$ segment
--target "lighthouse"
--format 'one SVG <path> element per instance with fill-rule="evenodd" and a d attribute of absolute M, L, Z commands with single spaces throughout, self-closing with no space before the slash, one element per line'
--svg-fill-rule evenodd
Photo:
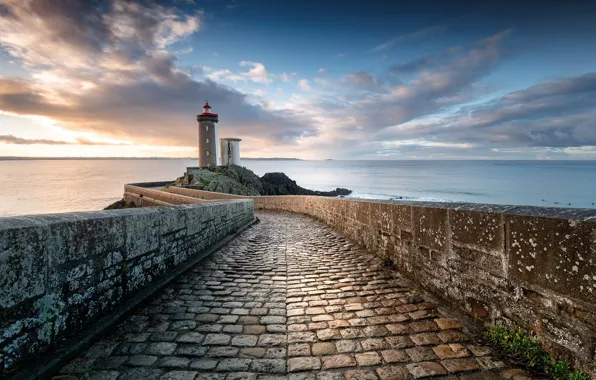
<path fill-rule="evenodd" d="M 217 167 L 217 133 L 215 123 L 218 123 L 218 114 L 212 113 L 212 107 L 206 102 L 202 109 L 202 113 L 196 116 L 199 124 L 199 131 L 198 135 L 199 143 L 199 167 Z"/>

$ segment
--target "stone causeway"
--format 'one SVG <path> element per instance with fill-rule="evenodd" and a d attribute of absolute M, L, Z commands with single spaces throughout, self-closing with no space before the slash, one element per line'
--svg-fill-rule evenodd
<path fill-rule="evenodd" d="M 238 379 L 257 380 L 345 380 L 437 378 L 445 380 L 502 379 L 531 379 L 522 369 L 510 367 L 464 328 L 461 321 L 451 315 L 395 271 L 386 270 L 379 259 L 369 254 L 323 223 L 302 215 L 276 212 L 258 212 L 259 223 L 246 230 L 235 239 L 163 289 L 149 302 L 139 308 L 106 336 L 62 368 L 52 379 L 63 380 L 85 379 L 120 380 L 233 380 Z"/>

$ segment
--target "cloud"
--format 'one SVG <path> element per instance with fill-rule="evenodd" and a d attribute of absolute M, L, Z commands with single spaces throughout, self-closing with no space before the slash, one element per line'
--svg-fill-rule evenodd
<path fill-rule="evenodd" d="M 390 61 L 375 65 L 375 71 L 354 70 L 338 78 L 321 68 L 310 78 L 299 78 L 292 72 L 270 73 L 262 62 L 244 60 L 233 70 L 207 67 L 199 62 L 188 68 L 181 66 L 177 55 L 191 49 L 188 37 L 200 31 L 203 25 L 203 13 L 187 13 L 159 2 L 112 0 L 104 3 L 63 0 L 0 0 L 4 5 L 0 10 L 0 45 L 28 74 L 22 77 L 0 77 L 0 110 L 17 116 L 39 115 L 52 120 L 56 126 L 89 137 L 76 139 L 30 139 L 19 137 L 19 131 L 3 131 L 0 142 L 15 145 L 118 145 L 120 141 L 157 146 L 194 146 L 196 139 L 196 116 L 206 98 L 220 115 L 220 135 L 237 135 L 244 138 L 243 147 L 257 155 L 265 149 L 283 151 L 284 155 L 340 157 L 468 157 L 473 158 L 594 156 L 596 141 L 596 73 L 554 80 L 480 102 L 477 95 L 488 95 L 482 79 L 494 72 L 508 55 L 507 41 L 511 31 L 504 31 L 471 45 L 451 48 L 440 53 L 402 62 Z M 281 93 L 279 88 L 269 88 L 274 81 L 296 83 L 299 88 L 310 93 L 289 94 L 285 109 L 266 97 Z M 423 37 L 440 31 L 429 28 L 395 38 L 377 46 L 379 55 L 401 41 Z M 236 86 L 255 89 L 248 94 L 238 90 Z"/>
<path fill-rule="evenodd" d="M 188 54 L 192 52 L 193 52 L 194 48 L 192 47 L 187 47 L 189 48 L 182 49 L 175 52 L 175 54 L 181 54 L 179 55 Z M 212 54 L 216 55 L 216 53 L 214 53 Z"/>
<path fill-rule="evenodd" d="M 379 51 L 386 50 L 390 48 L 396 44 L 404 41 L 413 39 L 420 38 L 440 32 L 447 27 L 443 25 L 436 25 L 408 33 L 397 36 L 389 40 L 374 47 L 371 51 Z"/>
<path fill-rule="evenodd" d="M 246 61 L 242 61 L 238 64 L 242 67 L 249 67 L 248 71 L 245 72 L 235 73 L 227 69 L 219 70 L 213 72 L 208 75 L 208 77 L 214 80 L 226 80 L 235 82 L 242 81 L 244 82 L 249 81 L 255 83 L 268 84 L 271 82 L 270 75 L 263 64 L 259 62 Z M 279 76 L 284 81 L 288 81 L 291 75 L 284 73 Z"/>
<path fill-rule="evenodd" d="M 249 71 L 243 74 L 245 76 L 251 80 L 256 83 L 262 83 L 266 84 L 270 82 L 269 75 L 263 64 L 258 62 L 242 61 L 239 66 L 248 67 L 252 67 Z"/>
<path fill-rule="evenodd" d="M 360 72 L 346 79 L 349 83 L 376 90 L 374 94 L 369 93 L 353 100 L 351 108 L 354 112 L 355 123 L 368 129 L 377 130 L 404 123 L 423 116 L 443 111 L 448 106 L 460 103 L 467 98 L 467 92 L 473 92 L 473 85 L 492 71 L 500 61 L 501 53 L 501 43 L 508 35 L 510 31 L 505 31 L 488 38 L 466 49 L 457 50 L 457 53 L 444 53 L 448 58 L 437 63 L 431 68 L 417 73 L 414 77 L 407 80 L 395 80 L 383 85 L 369 74 Z"/>
<path fill-rule="evenodd" d="M 493 100 L 460 109 L 460 111 L 439 121 L 405 123 L 385 131 L 382 138 L 401 139 L 422 134 L 428 138 L 440 141 L 463 142 L 493 145 L 504 147 L 544 147 L 557 148 L 591 146 L 596 145 L 596 72 L 569 78 L 562 78 L 510 93 Z"/>
<path fill-rule="evenodd" d="M 183 40 L 202 27 L 201 13 L 184 14 L 175 8 L 168 8 L 152 2 L 113 0 L 104 7 L 90 6 L 96 2 L 73 2 L 65 0 L 9 0 L 5 6 L 6 11 L 0 17 L 0 44 L 11 55 L 23 61 L 32 78 L 0 78 L 0 110 L 19 115 L 38 115 L 53 119 L 60 128 L 94 133 L 101 137 L 123 139 L 137 143 L 166 145 L 195 145 L 196 117 L 204 99 L 208 99 L 221 115 L 220 128 L 222 132 L 242 136 L 249 133 L 257 144 L 295 144 L 303 137 L 317 135 L 318 129 L 308 116 L 291 110 L 274 110 L 264 106 L 252 104 L 247 95 L 210 79 L 198 81 L 178 66 L 177 58 L 166 49 L 174 43 Z M 215 78 L 240 75 L 243 80 L 265 84 L 270 82 L 269 74 L 261 62 L 244 61 L 239 64 L 249 70 L 240 74 L 210 72 Z"/>
<path fill-rule="evenodd" d="M 303 100 L 303 108 L 321 116 L 316 120 L 326 127 L 313 139 L 309 139 L 304 149 L 319 149 L 338 157 L 422 157 L 426 155 L 434 157 L 508 158 L 520 157 L 535 158 L 537 154 L 562 157 L 575 153 L 562 152 L 563 147 L 577 147 L 595 145 L 596 75 L 590 74 L 541 84 L 488 101 L 478 102 L 478 95 L 487 96 L 487 88 L 481 81 L 496 69 L 508 52 L 504 46 L 511 31 L 506 30 L 471 45 L 448 49 L 437 55 L 407 62 L 409 67 L 418 66 L 416 70 L 401 70 L 408 74 L 396 74 L 395 65 L 389 65 L 387 69 L 388 77 L 376 76 L 369 72 L 352 72 L 333 84 L 336 92 L 319 94 L 315 99 Z M 582 151 L 582 156 L 589 156 L 589 152 Z"/>
<path fill-rule="evenodd" d="M 8 144 L 23 145 L 34 145 L 38 144 L 47 145 L 59 145 L 72 144 L 71 142 L 55 140 L 43 139 L 28 139 L 16 137 L 10 134 L 0 135 L 0 143 Z"/>
<path fill-rule="evenodd" d="M 13 135 L 9 134 L 0 135 L 0 143 L 8 144 L 21 145 L 130 145 L 125 143 L 119 143 L 107 142 L 93 141 L 83 138 L 79 138 L 72 142 L 68 141 L 57 140 L 43 139 L 29 139 L 17 137 Z"/>
<path fill-rule="evenodd" d="M 248 103 L 246 95 L 211 81 L 198 82 L 183 76 L 177 77 L 173 73 L 174 79 L 164 75 L 167 80 L 145 81 L 123 84 L 108 84 L 98 87 L 92 91 L 68 99 L 69 105 L 49 103 L 43 96 L 34 94 L 30 88 L 12 86 L 9 93 L 0 90 L 0 109 L 14 113 L 26 115 L 43 115 L 59 121 L 60 126 L 72 130 L 93 132 L 118 138 L 134 139 L 139 142 L 179 145 L 193 145 L 196 128 L 195 114 L 199 111 L 203 99 L 208 99 L 220 114 L 222 123 L 221 130 L 239 135 L 249 134 L 258 139 L 280 143 L 292 144 L 302 137 L 316 134 L 317 129 L 307 117 L 293 111 L 281 110 L 270 110 Z M 0 89 L 5 87 L 0 80 Z"/>
<path fill-rule="evenodd" d="M 344 86 L 356 89 L 379 92 L 384 92 L 385 90 L 381 84 L 370 74 L 366 72 L 361 71 L 359 72 L 353 72 L 342 77 L 340 84 Z"/>
<path fill-rule="evenodd" d="M 407 74 L 416 73 L 424 69 L 428 68 L 432 65 L 436 63 L 436 56 L 426 56 L 414 60 L 399 64 L 393 65 L 389 71 L 393 74 Z"/>
<path fill-rule="evenodd" d="M 280 74 L 272 74 L 271 76 L 280 80 L 283 82 L 288 82 L 294 77 L 297 75 L 295 72 L 289 73 L 283 72 Z"/>
<path fill-rule="evenodd" d="M 307 79 L 302 79 L 300 80 L 299 80 L 298 84 L 301 90 L 302 89 L 304 91 L 312 91 L 312 87 L 310 87 L 309 82 Z"/>
<path fill-rule="evenodd" d="M 124 64 L 133 61 L 150 49 L 156 48 L 162 49 L 196 32 L 202 24 L 200 12 L 184 14 L 174 8 L 168 8 L 158 5 L 147 6 L 133 1 L 114 0 L 109 3 L 109 13 L 104 13 L 97 3 L 92 1 L 46 0 L 5 0 L 6 15 L 2 16 L 0 24 L 0 43 L 12 55 L 21 59 L 27 66 L 54 65 L 71 68 L 92 70 L 102 66 L 104 57 L 117 56 Z"/>

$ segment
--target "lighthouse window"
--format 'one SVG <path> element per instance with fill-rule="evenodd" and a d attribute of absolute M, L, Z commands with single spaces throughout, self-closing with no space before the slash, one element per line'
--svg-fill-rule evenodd
<path fill-rule="evenodd" d="M 206 151 L 206 155 L 209 156 L 210 155 L 210 151 Z"/>
<path fill-rule="evenodd" d="M 209 143 L 209 139 L 206 139 L 206 143 Z"/>
<path fill-rule="evenodd" d="M 208 131 L 209 130 L 209 126 L 207 125 L 206 124 L 205 130 Z"/>

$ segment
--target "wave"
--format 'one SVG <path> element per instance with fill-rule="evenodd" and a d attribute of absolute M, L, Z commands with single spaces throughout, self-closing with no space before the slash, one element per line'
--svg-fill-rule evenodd
<path fill-rule="evenodd" d="M 349 195 L 344 197 L 345 198 L 369 199 L 378 200 L 403 200 L 414 201 L 437 202 L 452 202 L 452 201 L 440 198 L 430 197 L 418 197 L 406 196 L 394 195 L 371 193 L 362 193 L 354 192 Z"/>
<path fill-rule="evenodd" d="M 433 191 L 431 192 L 446 194 L 460 195 L 479 196 L 489 196 L 489 194 L 477 192 L 463 191 L 451 190 L 431 189 L 427 190 L 415 190 L 413 191 L 420 192 L 424 193 Z"/>

